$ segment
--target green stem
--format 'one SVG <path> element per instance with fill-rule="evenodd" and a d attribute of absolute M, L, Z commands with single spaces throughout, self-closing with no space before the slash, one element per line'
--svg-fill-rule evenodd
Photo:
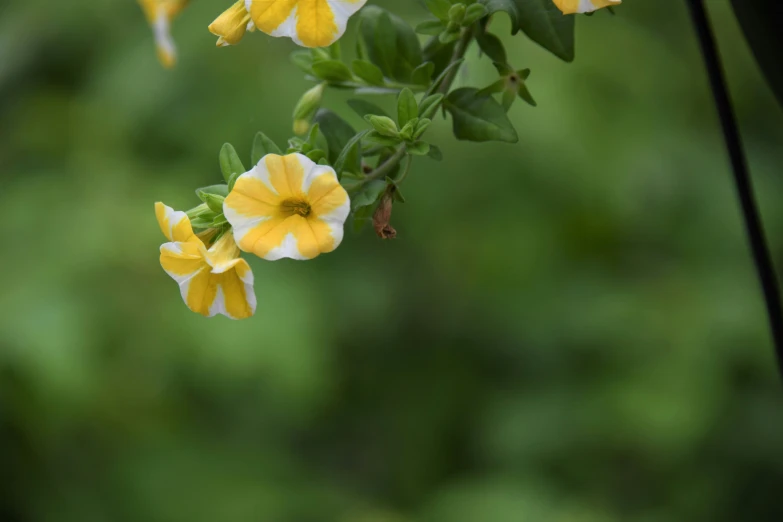
<path fill-rule="evenodd" d="M 353 189 L 358 190 L 366 184 L 371 181 L 385 178 L 407 155 L 407 160 L 405 168 L 401 177 L 395 182 L 399 184 L 407 177 L 412 161 L 412 157 L 406 154 L 407 150 L 406 145 L 402 144 L 391 157 L 366 176 L 364 180 Z M 464 29 L 462 34 L 455 47 L 451 57 L 450 64 L 463 60 L 466 53 L 475 35 L 474 26 L 472 26 Z M 446 95 L 450 89 L 455 79 L 460 67 L 454 67 L 442 82 L 437 91 L 438 92 Z"/>
<path fill-rule="evenodd" d="M 463 29 L 462 37 L 458 40 L 453 52 L 450 63 L 453 63 L 463 59 L 474 37 L 474 26 Z M 458 72 L 461 67 L 455 67 L 443 81 L 439 87 L 437 92 L 447 95 L 455 79 Z"/>
<path fill-rule="evenodd" d="M 366 176 L 362 184 L 368 183 L 370 181 L 378 179 L 383 179 L 394 170 L 397 165 L 405 156 L 407 151 L 407 146 L 404 144 L 398 148 L 392 156 Z"/>

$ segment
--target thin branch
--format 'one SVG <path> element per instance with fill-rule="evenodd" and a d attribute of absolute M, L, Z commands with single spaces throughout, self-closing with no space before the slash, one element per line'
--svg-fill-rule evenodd
<path fill-rule="evenodd" d="M 739 197 L 746 230 L 757 272 L 764 295 L 768 318 L 780 373 L 783 379 L 783 313 L 779 285 L 772 261 L 755 197 L 740 134 L 728 91 L 715 40 L 702 0 L 689 0 L 688 3 L 693 23 L 699 39 L 715 102 L 722 126 L 725 142 L 731 161 L 736 189 Z"/>

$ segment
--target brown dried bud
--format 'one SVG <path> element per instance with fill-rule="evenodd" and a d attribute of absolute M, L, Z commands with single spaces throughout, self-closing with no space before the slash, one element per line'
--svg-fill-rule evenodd
<path fill-rule="evenodd" d="M 393 204 L 393 196 L 394 186 L 388 188 L 382 197 L 380 202 L 373 216 L 373 226 L 378 236 L 383 239 L 392 239 L 396 238 L 397 232 L 390 224 Z"/>

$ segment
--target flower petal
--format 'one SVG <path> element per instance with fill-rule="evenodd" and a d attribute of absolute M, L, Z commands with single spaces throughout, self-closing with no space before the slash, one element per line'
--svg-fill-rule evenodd
<path fill-rule="evenodd" d="M 233 269 L 219 274 L 211 274 L 217 282 L 217 295 L 210 309 L 210 315 L 221 314 L 232 319 L 242 319 L 250 317 L 255 313 L 257 301 L 253 289 L 253 274 L 247 262 L 242 259 L 237 259 Z"/>
<path fill-rule="evenodd" d="M 155 208 L 156 218 L 164 235 L 169 241 L 202 244 L 200 239 L 194 234 L 189 218 L 185 212 L 176 211 L 160 202 L 155 202 Z"/>
<path fill-rule="evenodd" d="M 188 307 L 193 311 L 210 317 L 210 308 L 216 296 L 216 286 L 210 284 L 211 274 L 211 268 L 203 256 L 203 247 L 190 243 L 170 242 L 161 246 L 161 253 L 160 262 L 165 271 L 178 283 L 182 297 Z"/>
<path fill-rule="evenodd" d="M 217 46 L 234 45 L 238 44 L 245 34 L 248 28 L 248 24 L 250 17 L 248 12 L 245 7 L 245 0 L 238 0 L 234 5 L 224 12 L 208 26 L 208 30 L 213 34 L 219 37 Z"/>
<path fill-rule="evenodd" d="M 598 9 L 614 5 L 619 5 L 622 0 L 553 0 L 556 5 L 564 14 L 585 13 L 594 11 Z"/>
<path fill-rule="evenodd" d="M 348 19 L 365 4 L 367 0 L 249 0 L 251 16 L 256 26 L 262 31 L 275 37 L 291 37 L 297 44 L 307 47 L 324 47 L 332 44 L 344 34 Z"/>

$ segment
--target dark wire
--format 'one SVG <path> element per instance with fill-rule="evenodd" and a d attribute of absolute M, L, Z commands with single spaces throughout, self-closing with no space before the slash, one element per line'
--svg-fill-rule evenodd
<path fill-rule="evenodd" d="M 730 156 L 736 188 L 739 197 L 746 230 L 757 272 L 763 290 L 769 322 L 780 374 L 783 379 L 783 308 L 781 304 L 780 290 L 770 254 L 757 205 L 736 119 L 730 99 L 714 36 L 702 0 L 688 0 L 691 16 L 699 41 L 709 78 L 716 107 L 720 118 L 726 146 Z"/>

